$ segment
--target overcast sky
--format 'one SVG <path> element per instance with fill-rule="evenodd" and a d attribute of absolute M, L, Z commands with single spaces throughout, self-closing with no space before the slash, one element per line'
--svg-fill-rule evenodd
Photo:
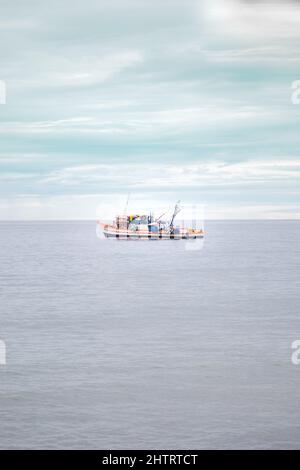
<path fill-rule="evenodd" d="M 300 218 L 300 161 L 299 156 L 300 106 L 291 103 L 292 82 L 300 79 L 300 3 L 296 1 L 186 0 L 9 0 L 0 0 L 0 79 L 5 82 L 7 90 L 6 104 L 0 104 L 0 219 L 94 218 L 108 213 L 125 202 L 128 191 L 135 207 L 154 208 L 180 199 L 184 202 L 206 204 L 206 218 Z"/>

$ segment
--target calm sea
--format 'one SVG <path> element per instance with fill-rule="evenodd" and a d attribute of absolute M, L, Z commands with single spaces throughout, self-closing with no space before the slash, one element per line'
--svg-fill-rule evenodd
<path fill-rule="evenodd" d="M 95 236 L 95 222 L 54 222 L 0 223 L 0 339 L 6 343 L 8 364 L 0 366 L 0 447 L 8 449 L 58 449 L 193 448 L 300 448 L 300 365 L 293 365 L 291 343 L 300 338 L 300 222 L 278 221 L 211 222 L 206 225 L 207 235 L 203 249 L 186 251 L 184 241 L 132 241 L 100 240 Z"/>

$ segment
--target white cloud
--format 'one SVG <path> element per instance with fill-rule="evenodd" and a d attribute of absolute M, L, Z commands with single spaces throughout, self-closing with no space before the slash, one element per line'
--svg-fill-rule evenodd
<path fill-rule="evenodd" d="M 259 40 L 269 38 L 273 39 L 284 38 L 299 38 L 300 32 L 299 26 L 300 18 L 300 9 L 298 3 L 292 1 L 264 0 L 255 2 L 242 0 L 202 0 L 199 9 L 200 16 L 205 18 L 205 24 L 208 32 L 228 38 L 242 39 L 246 40 L 250 38 Z"/>
<path fill-rule="evenodd" d="M 65 119 L 43 121 L 25 122 L 20 122 L 16 121 L 12 122 L 3 122 L 0 126 L 0 133 L 6 134 L 50 134 L 54 133 L 66 135 L 68 134 L 89 133 L 97 134 L 104 133 L 114 133 L 123 132 L 114 122 L 107 120 L 96 120 L 95 118 L 86 116 L 88 117 L 76 117 Z"/>
<path fill-rule="evenodd" d="M 5 18 L 7 19 L 1 19 L 0 22 L 0 30 L 3 31 L 10 31 L 15 32 L 26 31 L 30 31 L 34 28 L 38 27 L 40 25 L 39 24 L 38 20 L 31 18 L 19 18 L 9 19 Z"/>
<path fill-rule="evenodd" d="M 11 154 L 7 153 L 0 154 L 0 165 L 13 164 L 13 165 L 18 164 L 24 164 L 28 163 L 37 162 L 47 158 L 47 154 L 37 153 L 27 153 L 23 152 L 25 153 L 15 153 Z"/>
<path fill-rule="evenodd" d="M 84 184 L 94 184 L 128 186 L 135 188 L 180 188 L 205 185 L 236 185 L 289 180 L 300 180 L 300 160 L 289 160 L 253 161 L 235 163 L 213 162 L 176 165 L 130 164 L 114 164 L 84 165 L 66 168 L 52 173 L 42 180 L 43 185 L 51 183 L 68 186 L 78 186 Z"/>
<path fill-rule="evenodd" d="M 24 180 L 33 179 L 37 177 L 39 175 L 35 173 L 12 172 L 1 172 L 0 175 L 0 181 L 3 182 L 11 182 L 20 180 Z"/>
<path fill-rule="evenodd" d="M 12 82 L 24 87 L 35 87 L 33 88 L 46 87 L 49 89 L 59 87 L 85 87 L 106 82 L 111 80 L 123 71 L 131 67 L 141 64 L 144 60 L 142 51 L 136 50 L 123 50 L 125 51 L 113 52 L 104 54 L 103 52 L 96 55 L 85 55 L 79 56 L 73 52 L 68 54 L 67 56 L 63 55 L 53 57 L 53 55 L 39 56 L 39 67 L 31 71 L 30 75 L 24 74 L 20 77 L 14 77 Z M 48 62 L 52 64 L 50 70 Z"/>
<path fill-rule="evenodd" d="M 244 64 L 257 63 L 270 63 L 268 62 L 276 63 L 280 62 L 280 66 L 284 62 L 299 62 L 300 60 L 298 49 L 289 48 L 281 46 L 260 46 L 262 47 L 247 48 L 225 49 L 214 50 L 200 49 L 207 61 L 218 63 L 240 63 Z"/>
<path fill-rule="evenodd" d="M 294 220 L 300 220 L 300 204 L 272 204 L 256 204 L 248 205 L 250 204 L 230 205 L 214 205 L 216 204 L 207 206 L 205 213 L 207 219 L 224 220 L 228 219 L 245 220 L 249 220 L 253 219 L 258 220 L 264 220 L 268 219 L 273 220 L 285 220 L 289 219 Z"/>
<path fill-rule="evenodd" d="M 206 104 L 196 107 L 187 107 L 150 111 L 121 111 L 113 114 L 103 113 L 104 118 L 89 116 L 81 116 L 57 120 L 25 122 L 12 121 L 0 123 L 0 133 L 9 134 L 49 134 L 54 133 L 62 135 L 79 134 L 117 134 L 136 135 L 172 133 L 180 134 L 197 130 L 200 126 L 202 131 L 206 128 L 211 128 L 217 126 L 224 128 L 234 125 L 238 126 L 258 123 L 258 121 L 272 123 L 285 119 L 294 119 L 286 112 L 271 110 L 262 106 L 257 106 L 234 103 L 226 106 L 221 104 Z"/>
<path fill-rule="evenodd" d="M 85 195 L 53 196 L 44 197 L 37 195 L 8 198 L 0 198 L 0 220 L 92 220 L 96 221 L 96 219 L 109 220 L 113 218 L 117 213 L 123 213 L 126 200 L 126 195 L 111 196 L 102 194 Z M 300 204 L 241 204 L 236 205 L 214 204 L 209 204 L 205 205 L 203 214 L 205 219 L 209 220 L 214 219 L 295 219 L 300 220 Z M 174 199 L 164 199 L 158 195 L 146 195 L 142 193 L 134 193 L 134 201 L 131 201 L 127 210 L 135 212 L 154 210 L 156 214 L 160 214 L 162 209 L 166 210 L 174 205 Z"/>
<path fill-rule="evenodd" d="M 74 71 L 62 72 L 57 72 L 53 77 L 53 84 L 71 86 L 93 85 L 93 84 L 105 82 L 111 79 L 125 69 L 143 62 L 143 54 L 139 51 L 126 51 L 117 54 L 113 54 L 102 57 L 92 57 L 86 58 L 76 61 L 76 65 L 70 64 L 68 68 Z"/>

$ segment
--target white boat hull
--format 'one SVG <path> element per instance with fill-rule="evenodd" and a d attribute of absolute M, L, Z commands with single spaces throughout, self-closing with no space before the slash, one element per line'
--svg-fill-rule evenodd
<path fill-rule="evenodd" d="M 172 239 L 177 240 L 183 239 L 185 240 L 200 239 L 204 238 L 204 234 L 202 230 L 193 230 L 191 229 L 187 230 L 181 229 L 176 233 L 169 233 L 164 231 L 160 232 L 150 232 L 146 230 L 130 231 L 132 230 L 118 229 L 111 225 L 98 222 L 102 233 L 105 238 L 127 239 L 138 240 L 168 240 Z"/>

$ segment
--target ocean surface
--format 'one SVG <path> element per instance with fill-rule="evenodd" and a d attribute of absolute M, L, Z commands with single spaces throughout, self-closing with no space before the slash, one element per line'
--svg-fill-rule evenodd
<path fill-rule="evenodd" d="M 300 339 L 300 221 L 211 221 L 206 223 L 206 239 L 202 250 L 186 249 L 186 241 L 133 241 L 99 240 L 96 236 L 94 222 L 0 222 L 0 339 L 6 343 L 7 363 L 0 366 L 0 449 L 151 449 L 221 449 L 300 448 L 300 366 L 292 363 L 292 342 Z"/>

